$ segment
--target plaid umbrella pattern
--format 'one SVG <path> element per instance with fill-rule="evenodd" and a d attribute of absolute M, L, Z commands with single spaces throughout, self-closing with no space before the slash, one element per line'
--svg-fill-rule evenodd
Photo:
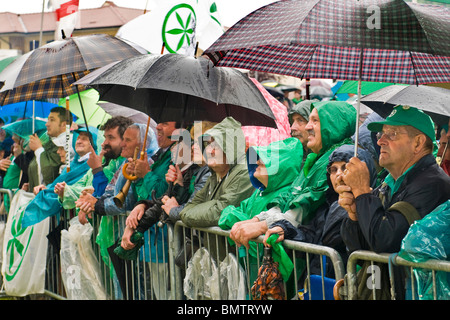
<path fill-rule="evenodd" d="M 288 75 L 300 78 L 321 78 L 386 82 L 412 84 L 420 84 L 450 81 L 450 41 L 450 9 L 445 7 L 403 2 L 403 0 L 345 0 L 341 1 L 323 0 L 284 0 L 265 6 L 243 18 L 218 39 L 205 53 L 217 65 Z"/>
<path fill-rule="evenodd" d="M 61 98 L 75 93 L 84 90 L 83 86 L 78 87 L 70 85 L 85 75 L 91 70 L 98 68 L 112 62 L 138 55 L 145 52 L 140 48 L 110 35 L 102 34 L 75 37 L 49 43 L 30 52 L 18 58 L 4 69 L 0 74 L 0 82 L 5 83 L 0 91 L 0 105 L 4 105 L 29 100 L 37 100 L 47 98 Z"/>

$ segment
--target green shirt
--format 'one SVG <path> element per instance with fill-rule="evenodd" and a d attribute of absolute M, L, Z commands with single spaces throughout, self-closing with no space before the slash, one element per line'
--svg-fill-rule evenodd
<path fill-rule="evenodd" d="M 387 184 L 391 191 L 391 197 L 396 193 L 403 181 L 406 176 L 406 174 L 416 165 L 414 164 L 409 168 L 396 180 L 394 180 L 394 179 L 390 173 L 387 175 L 384 181 Z"/>

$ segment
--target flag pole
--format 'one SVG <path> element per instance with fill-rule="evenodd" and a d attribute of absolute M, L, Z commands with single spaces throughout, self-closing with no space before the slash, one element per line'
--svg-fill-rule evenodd
<path fill-rule="evenodd" d="M 69 147 L 70 139 L 70 129 L 71 123 L 69 123 L 70 116 L 69 105 L 69 101 L 70 99 L 68 95 L 66 98 L 66 141 L 65 146 L 66 156 L 65 154 L 66 160 L 66 168 L 67 172 L 70 172 L 70 145 Z"/>
<path fill-rule="evenodd" d="M 45 0 L 42 0 L 42 4 L 41 19 L 40 31 L 39 38 L 39 47 L 42 46 L 43 30 L 43 26 L 44 12 L 45 4 Z"/>

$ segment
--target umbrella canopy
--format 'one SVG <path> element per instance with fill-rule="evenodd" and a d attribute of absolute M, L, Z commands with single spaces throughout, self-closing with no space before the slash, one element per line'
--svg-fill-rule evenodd
<path fill-rule="evenodd" d="M 5 68 L 12 62 L 20 56 L 11 56 L 13 57 L 8 57 L 1 60 L 0 61 L 0 72 Z"/>
<path fill-rule="evenodd" d="M 385 118 L 390 114 L 396 105 L 406 105 L 420 109 L 421 109 L 431 117 L 433 121 L 441 125 L 448 124 L 450 113 L 450 109 L 448 104 L 450 100 L 450 90 L 444 88 L 427 86 L 424 85 L 414 86 L 392 85 L 381 89 L 370 94 L 362 98 L 360 102 L 373 110 L 381 116 Z"/>
<path fill-rule="evenodd" d="M 160 53 L 164 42 L 166 52 L 172 53 L 193 54 L 197 41 L 200 49 L 205 49 L 211 45 L 224 31 L 222 26 L 219 21 L 215 4 L 211 1 L 183 0 L 185 1 L 173 0 L 159 0 L 150 2 L 152 6 L 147 13 L 143 14 L 121 26 L 116 35 L 117 37 L 129 40 L 141 46 L 152 53 Z"/>
<path fill-rule="evenodd" d="M 263 95 L 270 107 L 276 117 L 277 129 L 260 126 L 243 126 L 242 128 L 246 141 L 247 146 L 267 146 L 272 142 L 285 139 L 291 137 L 291 130 L 286 106 L 277 100 L 273 95 L 269 93 L 266 87 L 265 87 L 255 79 L 251 78 L 252 81 L 257 87 Z"/>
<path fill-rule="evenodd" d="M 127 107 L 113 103 L 104 101 L 99 101 L 98 104 L 106 113 L 112 116 L 127 115 L 125 116 L 129 118 L 135 123 L 147 124 L 148 120 L 148 115 L 140 111 Z M 156 133 L 156 129 L 157 123 L 152 119 L 150 119 L 150 126 Z"/>
<path fill-rule="evenodd" d="M 361 84 L 361 94 L 363 95 L 367 95 L 373 92 L 388 86 L 394 85 L 396 83 L 374 82 L 363 81 Z M 345 81 L 336 92 L 336 94 L 341 94 L 345 93 L 349 94 L 357 94 L 358 86 L 358 82 L 356 81 Z"/>
<path fill-rule="evenodd" d="M 34 123 L 35 128 L 33 132 L 33 119 L 25 119 L 23 120 L 17 121 L 9 124 L 2 127 L 4 130 L 12 135 L 15 134 L 23 139 L 28 140 L 30 135 L 37 132 L 38 136 L 47 131 L 46 125 L 46 121 L 39 119 L 34 119 Z"/>
<path fill-rule="evenodd" d="M 86 119 L 90 126 L 96 127 L 101 124 L 109 118 L 110 118 L 103 109 L 98 106 L 97 103 L 99 99 L 99 93 L 93 89 L 88 89 L 90 90 L 85 90 L 79 93 L 79 97 L 77 93 L 76 93 L 69 96 L 69 110 L 79 118 L 78 123 L 83 120 L 83 109 L 85 113 Z M 62 97 L 59 101 L 59 106 L 64 107 L 66 106 L 66 99 Z"/>
<path fill-rule="evenodd" d="M 31 118 L 33 115 L 33 101 L 25 101 L 3 106 L 0 106 L 0 117 L 6 122 L 4 123 L 9 123 L 21 118 Z M 43 118 L 47 118 L 49 114 L 51 109 L 59 105 L 53 103 L 41 101 L 34 101 L 35 117 Z"/>
<path fill-rule="evenodd" d="M 101 100 L 108 101 L 133 108 L 148 114 L 157 122 L 174 121 L 185 121 L 190 122 L 204 120 L 219 122 L 230 115 L 243 125 L 256 125 L 267 126 L 276 128 L 275 117 L 260 91 L 247 76 L 236 70 L 228 68 L 214 68 L 209 59 L 191 57 L 179 54 L 151 54 L 133 57 L 111 64 L 93 72 L 75 84 L 89 85 L 99 91 Z"/>
<path fill-rule="evenodd" d="M 9 64 L 0 74 L 0 82 L 5 83 L 0 91 L 0 105 L 30 100 L 40 100 L 46 98 L 62 98 L 85 89 L 70 85 L 92 70 L 112 62 L 144 53 L 145 51 L 122 40 L 106 34 L 97 34 L 70 38 L 58 41 L 54 41 L 29 52 Z"/>
<path fill-rule="evenodd" d="M 446 7 L 407 3 L 402 0 L 345 0 L 341 1 L 325 0 L 287 0 L 273 3 L 263 7 L 246 16 L 232 27 L 204 52 L 216 65 L 289 75 L 301 78 L 315 78 L 359 80 L 358 91 L 357 118 L 360 113 L 361 81 L 373 81 L 412 84 L 420 84 L 442 82 L 450 82 L 450 43 L 448 39 L 450 35 L 450 9 Z M 355 145 L 356 156 L 359 131 L 356 130 Z"/>
<path fill-rule="evenodd" d="M 217 65 L 247 69 L 293 76 L 300 78 L 322 78 L 416 84 L 450 81 L 450 58 L 445 56 L 450 55 L 450 8 L 406 2 L 399 0 L 345 0 L 341 1 L 325 0 L 287 0 L 273 3 L 263 7 L 246 16 L 233 26 L 210 47 L 205 52 Z"/>

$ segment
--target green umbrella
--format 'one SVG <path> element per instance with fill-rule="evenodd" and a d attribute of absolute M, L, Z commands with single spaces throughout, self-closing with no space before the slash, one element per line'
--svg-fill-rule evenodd
<path fill-rule="evenodd" d="M 88 89 L 90 90 L 81 91 L 80 95 L 86 118 L 87 124 L 90 126 L 96 127 L 104 122 L 111 117 L 111 116 L 104 111 L 97 103 L 99 98 L 99 93 L 94 89 Z M 83 114 L 79 99 L 78 94 L 73 94 L 69 96 L 69 107 L 70 111 L 78 117 L 80 123 L 85 123 L 80 119 L 83 119 Z M 62 97 L 59 101 L 59 106 L 66 107 L 66 99 Z"/>
<path fill-rule="evenodd" d="M 367 95 L 373 92 L 388 86 L 393 85 L 395 83 L 377 82 L 362 81 L 361 84 L 361 95 Z M 341 94 L 345 93 L 350 94 L 357 94 L 358 86 L 358 81 L 345 81 L 341 87 L 340 87 L 336 93 L 337 94 Z"/>

